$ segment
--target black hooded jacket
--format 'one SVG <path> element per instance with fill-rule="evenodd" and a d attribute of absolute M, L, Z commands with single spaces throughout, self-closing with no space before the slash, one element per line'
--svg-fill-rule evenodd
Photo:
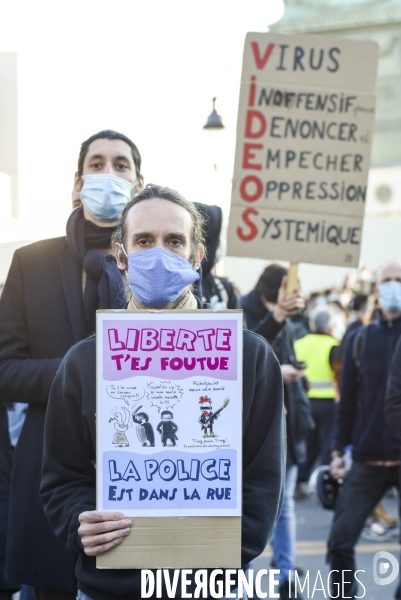
<path fill-rule="evenodd" d="M 340 390 L 341 399 L 338 408 L 334 440 L 334 448 L 340 450 L 351 444 L 353 445 L 353 459 L 358 462 L 373 461 L 387 461 L 398 460 L 400 455 L 400 444 L 395 435 L 391 430 L 385 420 L 385 407 L 386 389 L 390 373 L 390 368 L 397 343 L 401 337 L 401 317 L 388 321 L 380 311 L 377 321 L 368 325 L 365 330 L 366 337 L 359 367 L 354 357 L 355 338 L 360 334 L 358 329 L 351 333 L 345 351 L 341 375 Z M 388 393 L 391 406 L 394 396 L 394 382 Z"/>
<path fill-rule="evenodd" d="M 281 323 L 276 322 L 272 313 L 265 307 L 256 293 L 253 291 L 239 299 L 243 309 L 248 328 L 263 336 L 272 346 L 280 364 L 290 364 L 297 368 L 298 366 L 294 350 L 291 325 L 285 321 Z M 303 464 L 307 458 L 306 438 L 309 432 L 314 426 L 311 410 L 310 402 L 300 381 L 295 381 L 284 385 L 284 401 L 286 409 L 287 436 L 289 460 L 296 464 Z"/>
<path fill-rule="evenodd" d="M 388 426 L 391 428 L 396 436 L 401 439 L 401 337 L 397 344 L 392 361 L 389 380 L 387 390 L 385 405 L 385 415 Z"/>
<path fill-rule="evenodd" d="M 202 214 L 205 220 L 204 232 L 205 230 L 206 257 L 202 263 L 202 274 L 203 302 L 207 302 L 215 309 L 238 309 L 238 300 L 233 285 L 225 278 L 217 277 L 211 273 L 216 261 L 216 255 L 219 244 L 222 222 L 222 211 L 220 207 L 196 203 L 197 208 Z"/>

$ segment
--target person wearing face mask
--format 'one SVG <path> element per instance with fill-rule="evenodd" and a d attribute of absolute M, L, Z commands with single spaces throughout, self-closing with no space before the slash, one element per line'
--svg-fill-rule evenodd
<path fill-rule="evenodd" d="M 390 375 L 387 390 L 385 405 L 385 414 L 387 422 L 389 426 L 400 441 L 401 441 L 401 338 L 400 336 L 392 361 Z M 400 581 L 395 596 L 396 600 L 401 600 L 401 574 L 400 576 Z M 399 474 L 400 480 L 400 489 L 401 487 L 401 470 Z M 401 508 L 401 501 L 400 503 L 400 510 Z"/>
<path fill-rule="evenodd" d="M 121 308 L 125 307 L 124 282 L 114 260 L 108 252 L 115 227 L 124 207 L 142 187 L 141 157 L 135 144 L 126 136 L 108 129 L 93 135 L 82 144 L 74 181 L 74 193 L 81 198 L 82 205 L 72 212 L 68 220 L 66 236 L 42 241 L 22 248 L 15 252 L 0 303 L 0 391 L 3 401 L 28 403 L 27 416 L 15 450 L 12 475 L 6 563 L 7 576 L 18 583 L 34 586 L 37 600 L 74 600 L 76 595 L 75 553 L 67 550 L 54 534 L 44 513 L 39 494 L 45 414 L 51 384 L 63 357 L 71 346 L 95 331 L 95 311 L 99 308 Z"/>
<path fill-rule="evenodd" d="M 77 554 L 78 600 L 135 600 L 141 597 L 140 570 L 96 569 L 95 557 L 122 542 L 130 534 L 132 522 L 121 512 L 96 511 L 96 445 L 95 417 L 96 393 L 96 336 L 91 337 L 76 345 L 68 352 L 59 368 L 51 390 L 46 418 L 41 495 L 46 514 L 57 536 Z M 193 292 L 193 284 L 197 281 L 200 296 L 199 269 L 204 253 L 204 237 L 202 229 L 202 216 L 193 203 L 186 200 L 174 190 L 151 185 L 137 195 L 124 209 L 120 224 L 113 237 L 113 245 L 118 266 L 128 279 L 127 297 L 129 309 L 196 309 L 209 308 Z M 270 346 L 260 337 L 249 331 L 244 331 L 243 372 L 243 484 L 242 561 L 243 567 L 263 551 L 273 529 L 281 508 L 285 467 L 285 446 L 282 378 L 279 364 Z M 163 587 L 163 598 L 169 597 Z M 182 590 L 179 580 L 177 590 Z"/>
<path fill-rule="evenodd" d="M 381 266 L 376 275 L 376 294 L 379 306 L 378 317 L 376 321 L 351 333 L 345 349 L 340 387 L 340 401 L 338 409 L 330 469 L 332 476 L 338 479 L 345 477 L 337 502 L 328 543 L 328 557 L 332 571 L 333 594 L 339 589 L 343 590 L 342 598 L 357 597 L 357 585 L 352 573 L 356 569 L 354 549 L 363 528 L 365 521 L 388 489 L 399 484 L 400 442 L 385 421 L 384 404 L 392 356 L 401 335 L 401 263 L 392 262 Z M 344 448 L 353 444 L 353 463 L 347 474 L 342 456 Z M 350 569 L 349 581 L 341 589 L 341 572 Z"/>
<path fill-rule="evenodd" d="M 304 365 L 297 361 L 294 347 L 292 326 L 288 321 L 290 316 L 296 314 L 304 309 L 304 301 L 299 284 L 291 294 L 287 294 L 287 280 L 288 270 L 282 266 L 272 263 L 264 269 L 254 289 L 240 299 L 240 304 L 244 311 L 248 328 L 264 337 L 271 345 L 280 363 L 284 386 L 284 398 L 287 438 L 287 456 L 285 490 L 282 510 L 272 540 L 274 556 L 274 568 L 278 569 L 279 593 L 280 600 L 285 600 L 294 595 L 294 579 L 296 543 L 296 519 L 294 498 L 298 469 L 307 459 L 307 437 L 314 425 L 311 413 L 311 406 L 303 385 Z"/>

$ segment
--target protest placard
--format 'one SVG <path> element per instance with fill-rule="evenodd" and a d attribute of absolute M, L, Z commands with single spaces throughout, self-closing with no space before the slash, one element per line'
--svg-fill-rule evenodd
<path fill-rule="evenodd" d="M 315 36 L 293 36 L 274 33 L 248 33 L 245 42 L 237 128 L 237 137 L 228 238 L 228 255 L 333 265 L 358 266 L 375 109 L 375 90 L 378 50 L 377 43 Z"/>
<path fill-rule="evenodd" d="M 242 467 L 242 311 L 113 311 L 97 312 L 97 509 L 123 512 L 133 519 L 134 535 L 128 536 L 121 545 L 97 559 L 98 566 L 108 568 L 152 568 L 205 567 L 240 564 L 240 548 Z"/>

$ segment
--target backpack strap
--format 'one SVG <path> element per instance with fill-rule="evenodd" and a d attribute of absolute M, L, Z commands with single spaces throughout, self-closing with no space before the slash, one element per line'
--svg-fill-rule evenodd
<path fill-rule="evenodd" d="M 361 327 L 356 334 L 353 341 L 352 357 L 355 363 L 357 370 L 357 380 L 360 381 L 361 377 L 361 366 L 365 350 L 367 337 L 368 329 L 371 324 Z"/>

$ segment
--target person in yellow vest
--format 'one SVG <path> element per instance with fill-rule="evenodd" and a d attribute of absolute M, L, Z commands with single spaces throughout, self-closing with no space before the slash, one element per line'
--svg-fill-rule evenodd
<path fill-rule="evenodd" d="M 330 455 L 335 413 L 335 400 L 337 392 L 335 384 L 335 375 L 331 365 L 333 350 L 340 343 L 332 335 L 335 317 L 333 309 L 328 305 L 315 307 L 310 314 L 309 325 L 311 333 L 295 341 L 294 346 L 297 360 L 302 363 L 306 363 L 305 374 L 308 381 L 308 394 L 312 407 L 312 414 L 316 424 L 316 428 L 310 431 L 308 442 L 308 458 L 300 474 L 300 480 L 307 480 L 314 466 L 330 464 Z"/>

